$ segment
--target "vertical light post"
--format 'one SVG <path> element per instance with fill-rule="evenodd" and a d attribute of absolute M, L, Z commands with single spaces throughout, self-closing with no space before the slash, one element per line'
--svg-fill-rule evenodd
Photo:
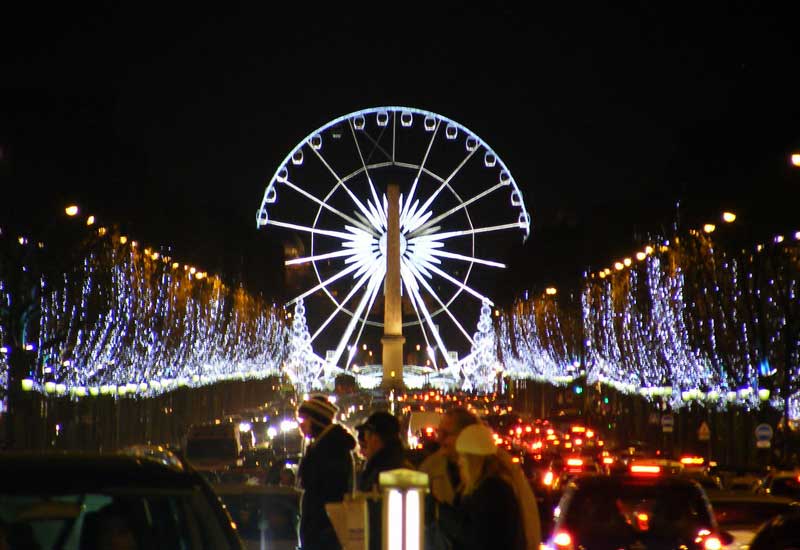
<path fill-rule="evenodd" d="M 424 546 L 424 496 L 428 486 L 428 475 L 422 472 L 408 469 L 396 469 L 379 473 L 379 483 L 383 497 L 383 508 L 382 527 L 383 537 L 382 546 L 383 550 L 421 550 Z"/>

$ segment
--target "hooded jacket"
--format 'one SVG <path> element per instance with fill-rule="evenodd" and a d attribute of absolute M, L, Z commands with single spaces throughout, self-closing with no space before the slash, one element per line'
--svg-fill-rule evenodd
<path fill-rule="evenodd" d="M 305 550 L 324 550 L 341 548 L 332 525 L 325 509 L 325 504 L 331 502 L 340 502 L 351 488 L 353 476 L 353 461 L 352 452 L 357 442 L 344 428 L 337 424 L 331 424 L 321 432 L 307 449 L 298 471 L 298 480 L 303 491 L 299 532 L 301 548 Z"/>

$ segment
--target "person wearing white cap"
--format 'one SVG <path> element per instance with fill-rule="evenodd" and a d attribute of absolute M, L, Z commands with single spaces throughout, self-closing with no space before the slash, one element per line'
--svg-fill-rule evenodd
<path fill-rule="evenodd" d="M 429 474 L 431 495 L 437 502 L 452 505 L 457 501 L 457 489 L 463 485 L 458 465 L 459 457 L 456 447 L 457 440 L 462 431 L 471 425 L 480 424 L 480 419 L 467 409 L 462 407 L 454 407 L 444 413 L 437 431 L 441 448 L 430 456 L 421 464 L 420 469 Z M 511 473 L 514 489 L 521 511 L 526 542 L 526 550 L 539 550 L 541 539 L 541 525 L 536 498 L 524 473 L 518 464 L 513 463 L 511 456 L 502 449 L 498 449 L 496 456 Z M 433 526 L 432 531 L 437 530 Z"/>
<path fill-rule="evenodd" d="M 319 394 L 310 397 L 298 407 L 297 416 L 300 428 L 307 437 L 311 437 L 313 441 L 307 448 L 298 470 L 299 483 L 303 491 L 301 506 L 299 532 L 300 546 L 301 550 L 337 550 L 341 548 L 332 525 L 325 509 L 325 504 L 331 502 L 340 502 L 351 487 L 353 472 L 353 461 L 352 452 L 356 444 L 355 440 L 349 432 L 333 421 L 338 408 L 323 395 Z"/>
<path fill-rule="evenodd" d="M 439 525 L 453 545 L 453 550 L 525 550 L 526 544 L 522 515 L 514 487 L 513 474 L 507 462 L 499 458 L 492 431 L 484 424 L 473 424 L 464 428 L 458 436 L 455 447 L 459 457 L 458 461 L 461 478 L 461 488 L 454 507 L 442 505 L 439 512 Z"/>

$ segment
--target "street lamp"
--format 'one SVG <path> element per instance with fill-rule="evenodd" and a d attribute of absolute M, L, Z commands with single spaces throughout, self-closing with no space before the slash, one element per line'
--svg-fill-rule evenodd
<path fill-rule="evenodd" d="M 796 167 L 800 167 L 800 153 L 792 153 L 790 157 L 790 161 L 792 165 Z"/>
<path fill-rule="evenodd" d="M 735 221 L 736 219 L 736 215 L 731 212 L 727 211 L 722 214 L 722 219 L 727 223 L 731 223 Z"/>
<path fill-rule="evenodd" d="M 421 550 L 424 546 L 424 496 L 428 486 L 428 475 L 422 472 L 408 469 L 396 469 L 379 473 L 379 483 L 383 496 L 383 508 L 382 529 L 383 535 L 382 548 L 386 550 Z"/>

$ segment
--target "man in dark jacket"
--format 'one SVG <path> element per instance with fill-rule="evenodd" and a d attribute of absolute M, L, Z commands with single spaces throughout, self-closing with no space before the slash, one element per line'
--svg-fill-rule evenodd
<path fill-rule="evenodd" d="M 364 432 L 364 444 L 362 452 L 366 460 L 365 466 L 359 477 L 358 486 L 359 491 L 369 492 L 377 485 L 380 472 L 400 468 L 411 468 L 410 463 L 406 460 L 405 452 L 400 435 L 400 426 L 396 416 L 384 411 L 374 413 L 361 425 L 357 429 Z"/>
<path fill-rule="evenodd" d="M 297 415 L 300 427 L 304 434 L 312 439 L 300 464 L 298 474 L 300 485 L 303 490 L 299 531 L 300 548 L 304 550 L 337 550 L 341 548 L 325 508 L 325 503 L 342 501 L 351 486 L 353 477 L 353 464 L 352 451 L 355 447 L 355 441 L 348 431 L 332 422 L 338 409 L 323 395 L 314 395 L 302 403 L 298 408 Z"/>
<path fill-rule="evenodd" d="M 358 490 L 368 492 L 377 489 L 380 472 L 401 468 L 411 468 L 410 463 L 406 460 L 404 447 L 400 435 L 400 426 L 396 417 L 386 411 L 379 411 L 370 415 L 366 422 L 358 427 L 359 432 L 364 431 L 364 444 L 361 450 L 367 461 L 358 479 Z M 380 500 L 369 500 L 369 550 L 380 550 L 382 541 L 382 512 Z"/>

